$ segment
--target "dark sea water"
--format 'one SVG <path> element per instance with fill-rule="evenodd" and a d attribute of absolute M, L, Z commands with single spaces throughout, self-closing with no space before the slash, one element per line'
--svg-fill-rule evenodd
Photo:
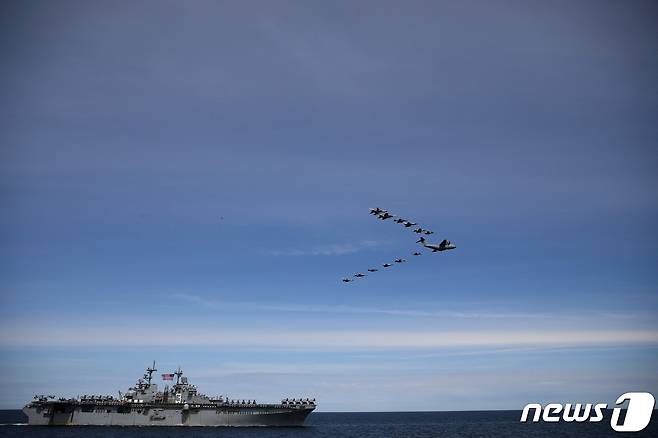
<path fill-rule="evenodd" d="M 621 434 L 612 430 L 609 423 L 609 414 L 601 423 L 519 423 L 520 411 L 415 412 L 375 413 L 311 413 L 304 428 L 272 428 L 260 427 L 238 428 L 223 428 L 146 427 L 142 428 L 120 427 L 32 427 L 25 425 L 26 419 L 20 411 L 0 411 L 0 437 L 159 437 L 237 437 L 252 438 L 296 437 L 313 438 L 356 437 L 378 438 L 383 437 L 579 437 L 658 437 L 658 421 L 654 417 L 646 429 L 639 433 Z"/>

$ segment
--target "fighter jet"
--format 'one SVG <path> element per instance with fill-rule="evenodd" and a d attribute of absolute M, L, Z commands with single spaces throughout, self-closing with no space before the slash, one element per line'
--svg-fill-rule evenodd
<path fill-rule="evenodd" d="M 350 282 L 355 281 L 349 278 L 343 278 L 342 281 L 343 282 L 347 283 Z"/>
<path fill-rule="evenodd" d="M 429 230 L 425 230 L 424 229 L 423 234 L 428 235 L 430 235 L 434 233 L 434 232 Z"/>
<path fill-rule="evenodd" d="M 370 210 L 369 214 L 376 215 L 380 215 L 378 214 L 385 212 L 383 211 L 386 211 L 381 209 L 377 207 L 375 208 L 370 208 Z"/>
<path fill-rule="evenodd" d="M 415 252 L 411 255 L 416 256 L 421 256 L 422 254 L 423 253 Z"/>
<path fill-rule="evenodd" d="M 363 274 L 359 272 L 359 273 L 354 274 L 354 277 L 361 278 L 361 277 L 365 277 L 365 274 Z"/>
<path fill-rule="evenodd" d="M 398 218 L 394 220 L 394 222 L 399 223 L 404 223 L 406 220 L 402 218 Z"/>
<path fill-rule="evenodd" d="M 427 230 L 424 230 L 420 227 L 417 228 L 412 231 L 415 233 L 421 234 L 419 233 L 423 233 Z"/>
<path fill-rule="evenodd" d="M 393 217 L 395 216 L 391 214 L 386 211 L 384 211 L 376 216 L 381 220 L 385 220 Z"/>
<path fill-rule="evenodd" d="M 405 221 L 403 225 L 408 228 L 412 226 L 416 225 L 418 224 L 409 221 Z"/>
<path fill-rule="evenodd" d="M 401 258 L 397 258 L 399 259 L 395 259 L 394 262 L 397 263 L 401 263 L 406 262 L 406 260 Z"/>
<path fill-rule="evenodd" d="M 437 244 L 426 243 L 425 239 L 422 237 L 415 243 L 420 243 L 425 247 L 432 250 L 432 252 L 442 251 L 454 249 L 457 247 L 449 241 L 444 239 L 443 241 Z"/>
<path fill-rule="evenodd" d="M 375 272 L 379 270 L 374 268 L 370 268 L 366 270 L 369 272 Z"/>
<path fill-rule="evenodd" d="M 384 268 L 387 268 L 392 266 L 392 264 L 386 263 L 382 265 Z"/>

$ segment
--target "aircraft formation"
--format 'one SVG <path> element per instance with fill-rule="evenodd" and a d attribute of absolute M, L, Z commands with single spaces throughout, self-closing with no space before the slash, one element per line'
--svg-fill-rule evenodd
<path fill-rule="evenodd" d="M 418 227 L 411 230 L 415 233 L 421 235 L 416 242 L 432 252 L 440 252 L 454 249 L 457 247 L 448 240 L 445 239 L 440 242 L 435 244 L 427 242 L 424 235 L 433 235 L 433 231 Z M 370 214 L 383 221 L 393 218 L 392 222 L 403 225 L 406 228 L 411 228 L 419 224 L 393 214 L 383 209 L 377 208 L 370 208 Z M 342 282 L 349 283 L 354 281 L 359 278 L 363 278 L 368 275 L 357 271 L 352 277 L 345 277 L 341 279 Z M 381 266 L 386 269 L 392 267 L 396 264 L 401 264 L 408 261 L 402 258 L 397 258 L 391 263 L 383 263 Z M 367 272 L 372 273 L 379 271 L 377 268 L 372 267 L 367 269 Z M 422 255 L 422 252 L 414 251 L 411 256 L 417 257 Z"/>

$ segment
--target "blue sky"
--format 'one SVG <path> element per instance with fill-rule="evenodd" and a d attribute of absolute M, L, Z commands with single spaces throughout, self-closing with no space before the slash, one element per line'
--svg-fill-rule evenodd
<path fill-rule="evenodd" d="M 155 358 L 164 373 L 179 365 L 208 393 L 264 400 L 303 396 L 316 396 L 322 410 L 518 409 L 528 402 L 611 401 L 627 390 L 658 392 L 658 273 L 658 195 L 656 5 L 651 2 L 331 2 L 65 2 L 33 4 L 5 1 L 0 18 L 0 45 L 5 58 L 0 73 L 0 200 L 0 356 L 5 366 L 0 386 L 0 408 L 15 408 L 42 392 L 70 395 L 122 391 Z M 415 251 L 415 234 L 392 223 L 378 221 L 367 213 L 373 205 L 389 209 L 455 242 L 459 249 L 445 254 L 427 254 L 353 284 L 341 284 L 339 278 Z"/>

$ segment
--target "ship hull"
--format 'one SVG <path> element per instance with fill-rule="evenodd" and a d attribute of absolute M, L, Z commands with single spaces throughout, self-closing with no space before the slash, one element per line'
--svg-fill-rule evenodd
<path fill-rule="evenodd" d="M 22 410 L 28 417 L 28 425 L 53 426 L 211 426 L 278 426 L 283 427 L 302 426 L 306 418 L 313 409 L 307 408 L 261 407 L 227 407 L 190 409 L 176 408 L 144 407 L 130 409 L 126 412 L 118 412 L 115 406 L 107 406 L 97 405 L 90 413 L 88 407 L 84 413 L 80 406 L 62 404 L 45 406 L 27 406 Z"/>

